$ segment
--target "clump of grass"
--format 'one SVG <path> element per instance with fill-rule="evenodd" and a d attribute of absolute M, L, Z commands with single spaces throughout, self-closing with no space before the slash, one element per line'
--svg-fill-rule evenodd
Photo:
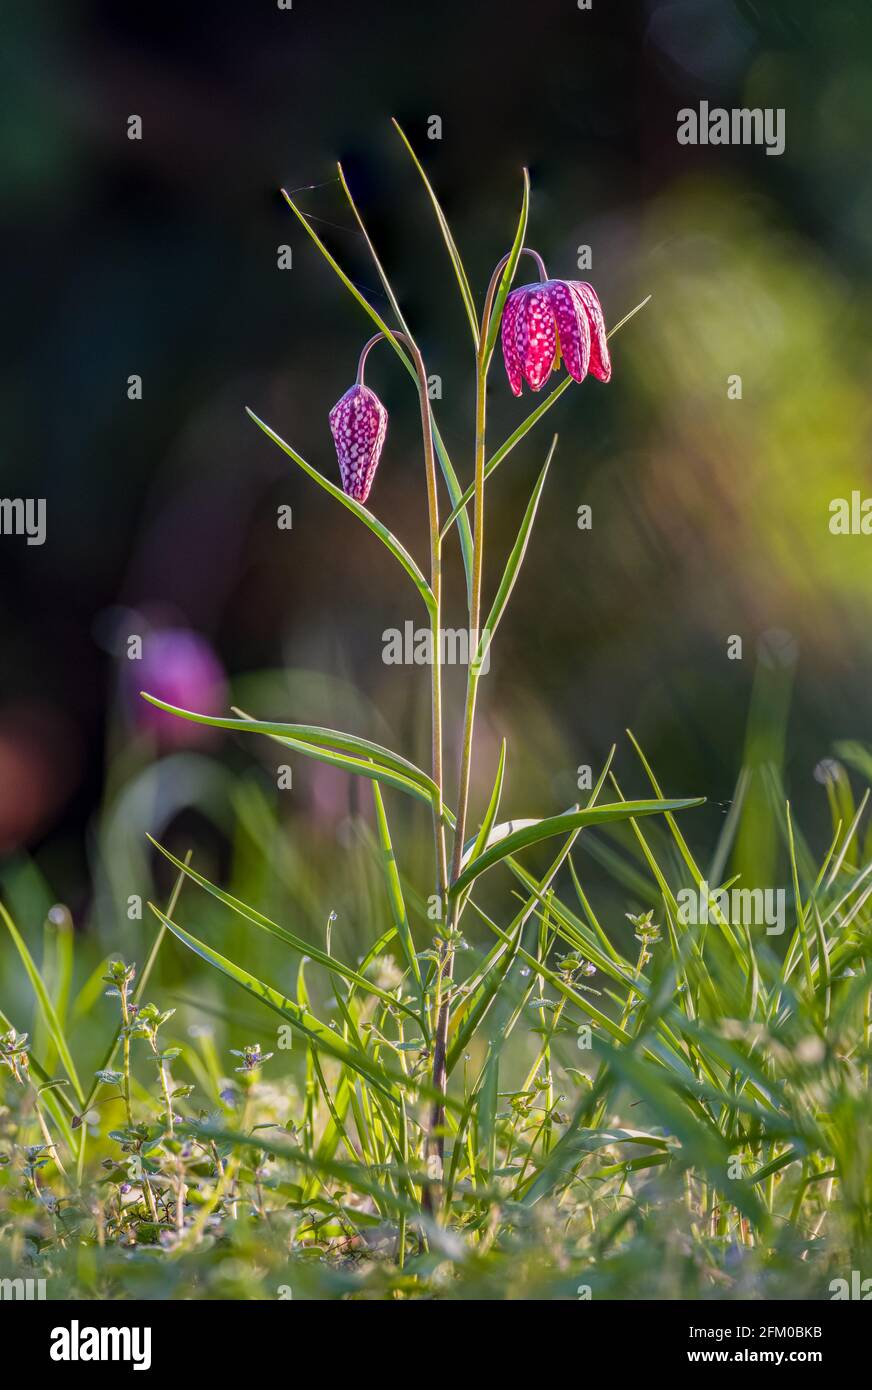
<path fill-rule="evenodd" d="M 397 926 L 390 926 L 357 967 L 310 946 L 308 968 L 330 973 L 342 1025 L 324 1025 L 311 1011 L 301 943 L 287 942 L 299 962 L 296 998 L 286 998 L 185 932 L 189 944 L 306 1038 L 294 1084 L 258 1042 L 218 1060 L 211 1045 L 160 1041 L 171 1011 L 128 1003 L 120 1040 L 130 1042 L 130 1073 L 101 1068 L 82 1121 L 71 1075 L 52 1079 L 5 1016 L 0 1056 L 8 1080 L 0 1127 L 0 1246 L 10 1267 L 37 1269 L 58 1292 L 107 1297 L 137 1290 L 145 1296 L 294 1296 L 587 1297 L 827 1297 L 830 1281 L 868 1263 L 872 1127 L 869 1102 L 870 1008 L 868 869 L 855 862 L 856 826 L 836 822 L 831 849 L 809 879 L 797 855 L 797 833 L 786 811 L 781 823 L 795 887 L 792 927 L 784 942 L 720 917 L 714 902 L 708 924 L 681 925 L 677 894 L 706 880 L 675 822 L 657 847 L 634 818 L 630 824 L 638 852 L 621 860 L 650 879 L 651 908 L 634 916 L 635 954 L 620 950 L 617 923 L 602 918 L 582 886 L 572 852 L 561 853 L 540 876 L 510 863 L 519 894 L 516 914 L 500 927 L 470 894 L 469 905 L 494 944 L 459 954 L 469 963 L 452 987 L 444 1175 L 428 1167 L 431 1043 L 419 1022 L 416 977 L 397 952 Z M 259 931 L 291 936 L 178 861 L 179 872 Z M 108 966 L 109 991 L 121 1013 L 134 968 L 117 960 Z M 417 956 L 426 1001 L 436 998 L 439 944 Z M 424 1194 L 440 1191 L 438 1217 Z"/>

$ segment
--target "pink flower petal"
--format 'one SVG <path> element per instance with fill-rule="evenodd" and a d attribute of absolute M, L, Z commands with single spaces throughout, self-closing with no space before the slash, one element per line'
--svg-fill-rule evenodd
<path fill-rule="evenodd" d="M 562 281 L 549 281 L 546 286 L 547 297 L 555 319 L 560 350 L 570 376 L 579 383 L 583 380 L 588 371 L 591 349 L 591 335 L 587 315 L 568 285 Z"/>
<path fill-rule="evenodd" d="M 516 290 L 509 294 L 505 302 L 501 323 L 501 337 L 504 362 L 511 390 L 516 397 L 521 395 L 522 387 L 521 361 L 518 352 L 515 336 L 517 314 L 524 291 Z"/>
<path fill-rule="evenodd" d="M 557 345 L 556 326 L 544 286 L 535 284 L 524 287 L 525 292 L 520 300 L 516 319 L 515 338 L 524 376 L 533 391 L 541 390 L 555 366 Z"/>
<path fill-rule="evenodd" d="M 587 317 L 591 332 L 590 371 L 599 381 L 608 382 L 611 376 L 611 365 L 607 342 L 604 318 L 599 299 L 593 287 L 585 282 L 569 282 L 571 288 Z"/>

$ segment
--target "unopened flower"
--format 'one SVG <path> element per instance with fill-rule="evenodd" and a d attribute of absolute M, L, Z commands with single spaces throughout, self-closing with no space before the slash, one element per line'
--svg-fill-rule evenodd
<path fill-rule="evenodd" d="M 540 390 L 562 358 L 571 377 L 580 383 L 589 371 L 600 381 L 607 382 L 612 374 L 604 319 L 598 296 L 589 283 L 546 279 L 541 261 L 542 282 L 521 286 L 510 293 L 505 304 L 501 327 L 503 355 L 511 389 L 516 396 L 520 395 L 524 378 L 535 392 Z"/>
<path fill-rule="evenodd" d="M 373 391 L 358 380 L 341 398 L 329 413 L 329 422 L 338 457 L 343 491 L 362 505 L 368 497 L 385 439 L 388 417 L 387 410 Z"/>

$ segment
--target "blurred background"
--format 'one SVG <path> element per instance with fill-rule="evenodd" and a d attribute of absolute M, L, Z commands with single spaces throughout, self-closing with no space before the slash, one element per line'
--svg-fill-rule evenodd
<path fill-rule="evenodd" d="M 84 3 L 30 5 L 5 5 L 0 136 L 4 298 L 0 494 L 47 499 L 46 544 L 0 537 L 0 891 L 35 951 L 50 908 L 66 903 L 86 961 L 116 949 L 142 961 L 154 930 L 133 899 L 166 898 L 172 880 L 150 853 L 146 831 L 315 941 L 334 910 L 339 951 L 362 952 L 388 912 L 369 847 L 370 793 L 321 765 L 292 759 L 293 789 L 277 789 L 278 750 L 258 739 L 198 733 L 142 712 L 139 687 L 214 714 L 236 703 L 253 715 L 345 727 L 427 760 L 428 681 L 424 669 L 383 665 L 382 632 L 420 616 L 392 558 L 248 422 L 248 404 L 326 475 L 339 479 L 326 413 L 351 383 L 370 326 L 276 194 L 285 185 L 372 304 L 388 309 L 335 173 L 338 157 L 442 394 L 435 415 L 464 485 L 471 480 L 472 362 L 466 321 L 425 193 L 389 121 L 401 120 L 437 188 L 479 298 L 513 235 L 524 163 L 534 186 L 528 236 L 555 277 L 591 279 L 612 325 L 648 294 L 652 301 L 613 341 L 614 379 L 571 389 L 495 475 L 489 490 L 489 587 L 492 594 L 553 430 L 561 436 L 523 571 L 482 688 L 474 819 L 492 781 L 500 737 L 510 741 L 504 811 L 524 817 L 561 811 L 576 798 L 576 768 L 599 767 L 614 740 L 622 791 L 642 796 L 648 787 L 623 731 L 632 727 L 668 795 L 706 795 L 708 804 L 684 830 L 702 854 L 714 852 L 742 767 L 768 770 L 745 806 L 783 786 L 817 852 L 830 840 L 823 760 L 849 740 L 855 767 L 872 739 L 870 538 L 830 534 L 830 500 L 871 493 L 869 299 L 872 264 L 872 12 L 862 0 L 646 0 L 408 5 L 212 0 L 169 7 Z M 392 426 L 369 504 L 423 562 L 427 539 L 416 399 L 390 351 L 371 356 L 366 379 L 388 406 Z M 699 104 L 785 108 L 787 148 L 679 145 L 676 112 Z M 514 399 L 495 361 L 488 402 L 491 449 L 521 421 L 537 398 Z M 399 809 L 406 871 L 420 894 L 429 892 L 426 822 Z M 771 874 L 775 851 L 750 812 L 738 844 L 746 873 Z M 168 942 L 161 981 L 184 1003 L 193 961 Z M 448 625 L 463 626 L 459 553 L 451 542 Z M 214 906 L 186 888 L 179 920 L 201 930 Z M 627 876 L 613 891 L 616 920 L 644 906 Z M 11 1005 L 19 977 L 4 946 L 3 1004 Z M 99 982 L 77 1000 L 83 1018 L 101 991 Z M 239 922 L 219 928 L 229 956 Z M 592 507 L 592 529 L 576 526 L 580 505 Z M 278 508 L 292 508 L 292 529 L 277 527 Z M 141 117 L 142 139 L 128 139 L 130 115 Z M 201 1006 L 215 979 L 196 985 Z"/>

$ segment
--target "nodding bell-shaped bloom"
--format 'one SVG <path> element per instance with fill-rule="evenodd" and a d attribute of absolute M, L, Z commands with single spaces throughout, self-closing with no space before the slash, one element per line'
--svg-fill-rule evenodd
<path fill-rule="evenodd" d="M 343 491 L 362 505 L 367 500 L 384 443 L 388 418 L 387 410 L 373 391 L 358 381 L 341 398 L 329 413 L 329 422 L 338 457 Z"/>
<path fill-rule="evenodd" d="M 562 358 L 571 377 L 580 383 L 589 371 L 600 381 L 607 382 L 612 374 L 604 319 L 598 296 L 590 283 L 544 279 L 539 283 L 524 285 L 512 291 L 506 299 L 501 326 L 503 355 L 510 386 L 515 396 L 520 396 L 524 378 L 534 392 L 540 390 Z"/>

